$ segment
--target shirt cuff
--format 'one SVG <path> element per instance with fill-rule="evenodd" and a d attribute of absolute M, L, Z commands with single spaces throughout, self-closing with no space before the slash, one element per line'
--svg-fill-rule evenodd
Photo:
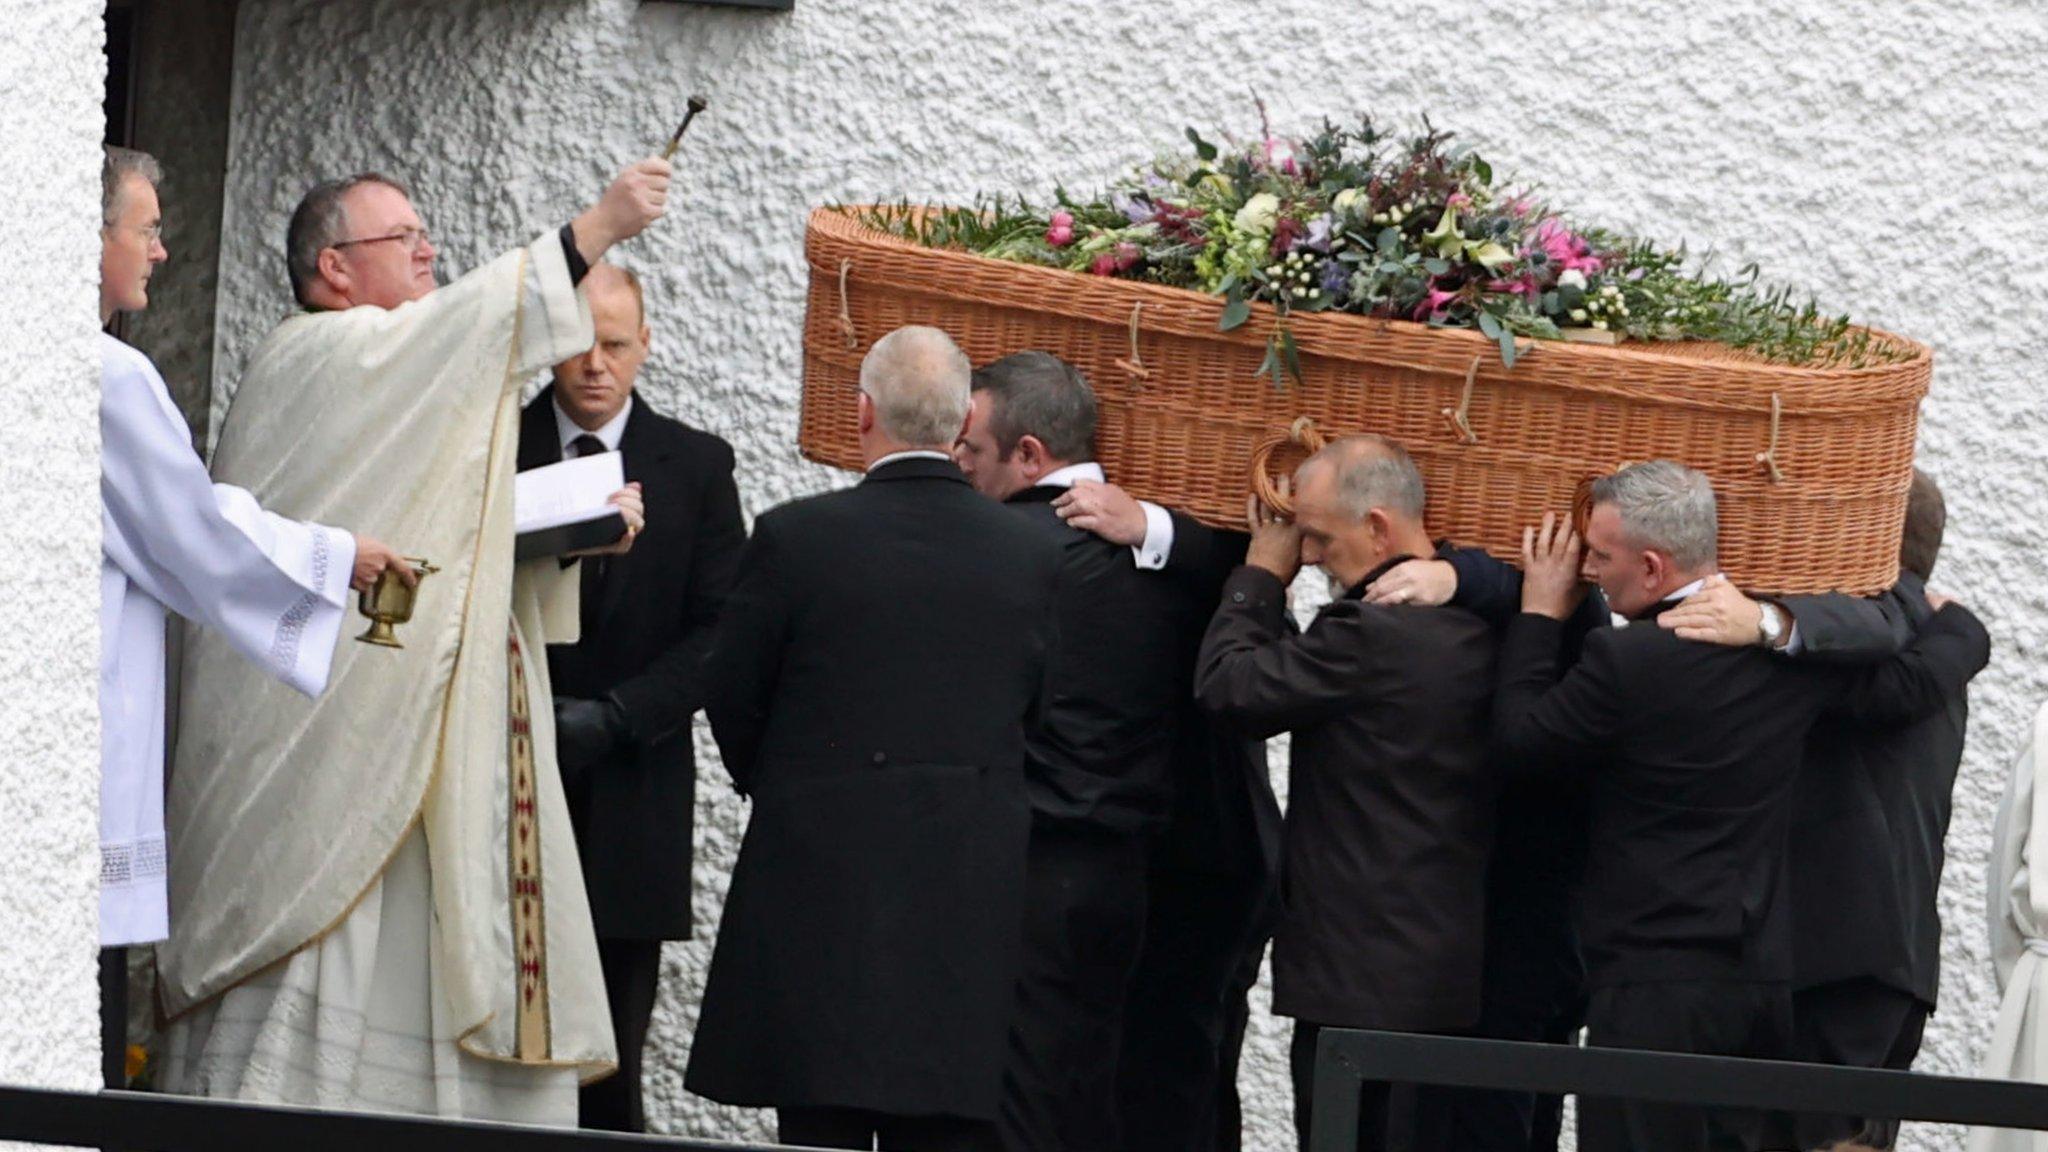
<path fill-rule="evenodd" d="M 312 526 L 314 531 L 324 534 L 327 544 L 324 564 L 315 562 L 313 576 L 317 585 L 314 589 L 325 602 L 346 609 L 350 592 L 357 549 L 354 534 L 346 530 L 324 526 Z"/>
<path fill-rule="evenodd" d="M 1156 570 L 1164 568 L 1170 557 L 1174 541 L 1174 529 L 1171 516 L 1163 507 L 1148 501 L 1140 501 L 1139 504 L 1145 515 L 1147 526 L 1145 537 L 1133 550 L 1134 562 L 1139 569 Z"/>
<path fill-rule="evenodd" d="M 1786 641 L 1781 651 L 1784 656 L 1798 656 L 1803 649 L 1803 642 L 1796 619 L 1792 621 Z"/>
<path fill-rule="evenodd" d="M 579 285 L 589 271 L 589 264 L 582 256 L 577 246 L 572 224 L 564 224 L 559 234 L 572 285 Z"/>

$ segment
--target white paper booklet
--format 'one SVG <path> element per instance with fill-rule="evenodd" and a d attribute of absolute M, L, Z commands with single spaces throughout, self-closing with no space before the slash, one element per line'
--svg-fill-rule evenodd
<path fill-rule="evenodd" d="M 624 487 L 622 456 L 616 452 L 604 452 L 521 472 L 515 476 L 515 530 L 519 537 L 518 554 L 520 559 L 607 544 L 624 533 L 624 519 L 607 498 Z M 593 525 L 592 531 L 554 531 L 586 524 Z"/>

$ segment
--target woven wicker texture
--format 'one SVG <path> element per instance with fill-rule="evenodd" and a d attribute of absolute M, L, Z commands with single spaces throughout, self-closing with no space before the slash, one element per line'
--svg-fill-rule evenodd
<path fill-rule="evenodd" d="M 1518 556 L 1522 529 L 1548 511 L 1568 514 L 1580 483 L 1631 461 L 1670 457 L 1708 473 L 1720 497 L 1721 566 L 1742 586 L 1761 591 L 1874 593 L 1893 583 L 1922 399 L 1932 372 L 1928 348 L 1881 332 L 1872 336 L 1906 353 L 1900 361 L 1861 368 L 1795 368 L 1703 343 L 1597 345 L 1532 341 L 1508 370 L 1493 344 L 1475 332 L 1340 314 L 1300 315 L 1289 322 L 1301 352 L 1303 381 L 1283 388 L 1256 374 L 1275 317 L 1263 305 L 1235 332 L 1217 331 L 1222 302 L 1206 294 L 925 248 L 866 227 L 844 209 L 818 209 L 808 229 L 809 288 L 800 445 L 807 458 L 843 468 L 860 468 L 854 417 L 859 365 L 872 340 L 908 323 L 947 330 L 977 365 L 1029 347 L 1047 350 L 1079 366 L 1097 391 L 1100 413 L 1097 454 L 1110 478 L 1139 496 L 1185 511 L 1214 526 L 1241 528 L 1255 460 L 1272 475 L 1291 469 L 1304 455 L 1293 434 L 1381 433 L 1407 446 L 1425 474 L 1431 532 L 1511 560 Z"/>

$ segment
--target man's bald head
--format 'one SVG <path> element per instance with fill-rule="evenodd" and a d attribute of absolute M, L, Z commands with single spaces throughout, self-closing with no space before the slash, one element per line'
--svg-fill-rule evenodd
<path fill-rule="evenodd" d="M 962 431 L 971 405 L 970 387 L 972 367 L 966 356 L 943 330 L 912 325 L 887 334 L 875 343 L 862 363 L 859 387 L 872 408 L 874 430 L 898 449 L 925 449 L 948 452 Z"/>
<path fill-rule="evenodd" d="M 554 401 L 579 428 L 595 433 L 625 409 L 649 350 L 651 334 L 646 324 L 641 284 L 631 271 L 608 263 L 593 264 L 579 287 L 592 317 L 594 342 L 586 352 L 553 366 Z"/>
<path fill-rule="evenodd" d="M 1302 535 L 1302 563 L 1320 565 L 1340 588 L 1354 589 L 1370 574 L 1397 556 L 1427 556 L 1433 551 L 1423 522 L 1424 482 L 1410 454 L 1398 444 L 1381 436 L 1365 435 L 1336 440 L 1303 462 L 1294 475 L 1295 522 Z"/>
<path fill-rule="evenodd" d="M 1325 479 L 1331 482 L 1334 510 L 1354 520 L 1364 520 L 1375 507 L 1407 520 L 1420 523 L 1424 514 L 1425 494 L 1423 478 L 1409 453 L 1395 442 L 1377 435 L 1358 435 L 1335 440 L 1309 458 L 1296 471 L 1297 492 Z"/>
<path fill-rule="evenodd" d="M 592 265 L 581 284 L 587 299 L 594 299 L 600 295 L 631 293 L 632 322 L 637 326 L 644 324 L 646 318 L 643 286 L 639 277 L 630 270 L 611 263 L 601 261 Z"/>

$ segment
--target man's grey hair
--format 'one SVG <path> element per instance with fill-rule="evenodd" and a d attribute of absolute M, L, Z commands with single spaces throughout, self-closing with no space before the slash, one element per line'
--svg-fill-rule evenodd
<path fill-rule="evenodd" d="M 1369 434 L 1346 437 L 1330 443 L 1303 462 L 1296 470 L 1297 489 L 1304 474 L 1326 467 L 1335 469 L 1337 511 L 1353 520 L 1364 521 L 1375 507 L 1417 521 L 1423 518 L 1426 496 L 1423 478 L 1411 455 L 1399 444 L 1383 436 Z"/>
<path fill-rule="evenodd" d="M 972 365 L 947 333 L 932 327 L 908 326 L 886 334 L 871 347 L 860 368 L 860 387 L 874 405 L 879 429 L 892 440 L 913 447 L 949 451 L 960 435 L 971 406 L 970 385 Z"/>
<path fill-rule="evenodd" d="M 362 172 L 351 176 L 318 184 L 303 197 L 290 219 L 286 240 L 286 264 L 294 297 L 302 306 L 311 305 L 307 292 L 318 279 L 318 258 L 322 250 L 350 238 L 344 202 L 347 193 L 365 184 L 382 184 L 410 197 L 410 192 L 401 182 L 377 172 Z"/>
<path fill-rule="evenodd" d="M 990 395 L 989 428 L 1002 460 L 1008 460 L 1023 436 L 1030 435 L 1041 441 L 1052 458 L 1065 464 L 1093 460 L 1097 417 L 1097 400 L 1085 376 L 1075 367 L 1049 352 L 1028 350 L 998 359 L 973 373 L 972 390 Z"/>
<path fill-rule="evenodd" d="M 1619 515 L 1626 538 L 1633 547 L 1667 553 L 1683 571 L 1697 571 L 1717 561 L 1717 502 L 1710 480 L 1700 472 L 1668 460 L 1655 460 L 1628 466 L 1593 483 L 1590 497 L 1592 506 L 1612 505 Z"/>
<path fill-rule="evenodd" d="M 140 178 L 154 188 L 160 185 L 164 175 L 160 163 L 148 153 L 107 144 L 104 148 L 102 175 L 102 212 L 103 226 L 112 226 L 118 220 L 127 181 L 130 177 Z"/>

